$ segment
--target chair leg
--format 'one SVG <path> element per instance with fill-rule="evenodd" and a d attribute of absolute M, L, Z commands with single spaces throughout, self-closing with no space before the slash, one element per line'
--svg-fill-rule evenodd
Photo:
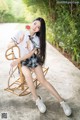
<path fill-rule="evenodd" d="M 10 84 L 9 85 L 5 90 L 9 91 L 10 92 L 19 96 L 22 96 L 27 95 L 31 93 L 28 86 L 22 73 L 22 72 L 21 70 L 20 77 L 21 78 L 19 78 L 14 82 Z M 41 83 L 37 80 L 36 76 L 34 79 L 33 77 L 33 80 L 36 90 L 40 84 Z M 49 68 L 44 68 L 43 66 L 43 71 L 45 76 L 46 75 L 48 71 Z M 10 80 L 11 80 L 11 79 L 10 78 Z"/>

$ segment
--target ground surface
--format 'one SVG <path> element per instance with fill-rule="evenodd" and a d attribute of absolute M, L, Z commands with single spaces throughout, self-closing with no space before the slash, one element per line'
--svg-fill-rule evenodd
<path fill-rule="evenodd" d="M 80 70 L 79 70 L 67 59 L 62 55 L 54 48 L 48 43 L 47 44 L 47 57 L 46 61 L 45 66 L 50 68 L 49 69 L 47 76 L 46 74 L 46 79 L 52 84 L 63 98 L 65 98 L 68 103 L 71 107 L 73 111 L 73 113 L 71 117 L 66 117 L 62 109 L 56 99 L 46 90 L 41 85 L 37 90 L 38 94 L 41 95 L 47 107 L 47 111 L 45 114 L 41 114 L 38 110 L 35 104 L 32 99 L 31 94 L 23 97 L 19 97 L 9 92 L 3 90 L 7 87 L 8 74 L 10 66 L 8 65 L 10 64 L 8 60 L 5 59 L 5 53 L 7 44 L 9 41 L 12 34 L 16 29 L 20 28 L 21 24 L 0 24 L 0 120 L 3 120 L 1 116 L 5 113 L 7 113 L 7 119 L 4 120 L 79 120 L 80 120 Z"/>

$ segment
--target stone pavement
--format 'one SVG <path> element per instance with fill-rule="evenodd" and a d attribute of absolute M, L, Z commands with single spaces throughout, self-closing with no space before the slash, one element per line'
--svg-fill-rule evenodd
<path fill-rule="evenodd" d="M 41 114 L 38 110 L 35 104 L 32 99 L 31 94 L 26 96 L 20 97 L 17 96 L 4 90 L 7 86 L 8 74 L 10 66 L 9 67 L 10 62 L 9 61 L 5 59 L 5 54 L 6 48 L 12 34 L 17 29 L 21 29 L 19 28 L 25 25 L 19 24 L 11 24 L 7 23 L 9 24 L 0 24 L 0 120 L 4 120 L 3 116 L 4 114 L 6 115 L 7 113 L 7 118 L 5 118 L 5 120 L 80 120 L 80 70 L 79 70 L 67 59 L 62 55 L 54 48 L 48 43 L 47 44 L 47 56 L 45 66 L 50 68 L 49 69 L 47 76 L 46 74 L 46 79 L 54 86 L 59 93 L 68 103 L 71 107 L 73 111 L 73 113 L 70 117 L 66 117 L 62 109 L 57 101 L 46 89 L 41 86 L 37 89 L 38 94 L 42 94 L 41 95 L 47 107 L 47 111 L 45 114 Z"/>

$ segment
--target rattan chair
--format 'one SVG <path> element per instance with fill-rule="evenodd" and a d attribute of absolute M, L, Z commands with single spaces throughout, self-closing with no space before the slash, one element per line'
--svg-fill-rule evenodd
<path fill-rule="evenodd" d="M 22 73 L 21 67 L 21 63 L 19 63 L 15 68 L 11 70 L 10 68 L 10 72 L 8 80 L 8 87 L 4 90 L 6 90 L 13 93 L 14 94 L 19 95 L 17 96 L 22 96 L 26 95 L 30 93 L 30 91 L 25 79 L 24 75 Z M 10 47 L 12 48 L 7 49 L 6 53 L 5 54 L 6 59 L 9 60 L 13 60 L 19 57 L 20 57 L 20 50 L 18 46 L 16 45 L 14 46 Z M 31 75 L 32 73 L 33 82 L 36 89 L 40 84 L 36 77 L 35 73 L 33 73 L 35 72 L 31 70 Z M 44 74 L 45 76 L 49 68 L 42 67 Z M 14 74 L 18 74 L 18 77 L 15 76 L 15 78 L 14 78 Z M 17 53 L 17 57 L 15 57 L 15 53 Z"/>

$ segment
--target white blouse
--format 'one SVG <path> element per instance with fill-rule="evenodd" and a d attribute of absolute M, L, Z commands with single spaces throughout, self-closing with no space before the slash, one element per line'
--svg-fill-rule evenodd
<path fill-rule="evenodd" d="M 18 31 L 18 33 L 16 34 L 11 38 L 13 41 L 18 43 L 17 45 L 20 49 L 20 56 L 22 57 L 27 54 L 31 51 L 33 50 L 34 46 L 32 42 L 30 42 L 29 50 L 28 47 L 28 41 L 30 41 L 29 37 L 30 33 L 27 29 L 26 33 L 25 31 Z M 36 48 L 40 48 L 40 41 L 38 35 L 37 37 L 35 33 L 32 37 L 33 37 L 32 41 L 34 41 L 35 45 Z M 24 36 L 21 42 L 20 39 L 23 35 L 24 35 Z M 20 42 L 21 43 L 19 43 L 19 42 Z"/>

